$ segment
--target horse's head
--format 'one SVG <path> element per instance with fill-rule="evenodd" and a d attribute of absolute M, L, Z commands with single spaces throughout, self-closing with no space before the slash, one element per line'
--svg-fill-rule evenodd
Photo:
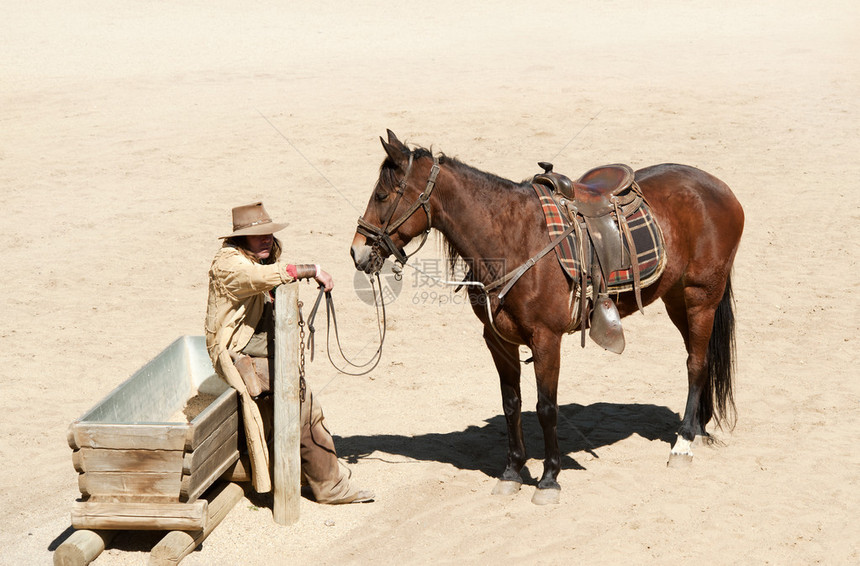
<path fill-rule="evenodd" d="M 388 142 L 380 138 L 387 155 L 380 168 L 380 173 L 364 214 L 359 218 L 357 231 L 352 243 L 351 253 L 357 269 L 370 273 L 378 273 L 387 257 L 393 255 L 398 263 L 405 264 L 408 258 L 403 249 L 415 236 L 422 235 L 422 246 L 431 226 L 431 215 L 428 203 L 439 170 L 438 163 L 427 150 L 411 150 L 398 140 L 394 133 L 388 130 Z M 423 208 L 425 214 L 415 214 L 419 208 Z"/>

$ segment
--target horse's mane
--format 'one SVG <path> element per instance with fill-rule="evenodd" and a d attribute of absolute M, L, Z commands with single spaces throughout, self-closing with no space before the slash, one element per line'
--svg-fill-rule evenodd
<path fill-rule="evenodd" d="M 439 163 L 457 171 L 462 175 L 468 177 L 471 185 L 485 186 L 492 185 L 494 191 L 509 189 L 521 186 L 525 183 L 517 183 L 494 174 L 480 170 L 444 153 L 438 153 Z M 395 163 L 390 157 L 386 157 L 381 166 L 380 179 L 388 186 L 397 186 L 393 175 L 397 168 Z M 418 160 L 423 158 L 434 159 L 434 153 L 429 149 L 422 147 L 416 147 L 412 150 L 413 160 Z"/>
<path fill-rule="evenodd" d="M 525 182 L 517 183 L 494 174 L 480 170 L 444 153 L 438 153 L 439 164 L 453 171 L 461 178 L 465 178 L 476 199 L 498 199 L 500 192 L 510 191 L 523 186 Z M 445 258 L 449 278 L 459 275 L 465 275 L 466 268 L 458 271 L 458 267 L 467 267 L 455 246 L 440 231 L 440 248 Z M 417 160 L 423 158 L 433 159 L 434 155 L 430 149 L 416 146 L 413 150 L 413 158 Z M 382 168 L 388 164 L 390 178 L 388 182 L 393 181 L 393 173 L 394 163 L 387 159 Z"/>
<path fill-rule="evenodd" d="M 448 279 L 452 279 L 463 271 L 462 269 L 458 271 L 457 267 L 465 265 L 459 252 L 452 244 L 445 235 L 439 232 L 440 238 L 440 244 L 441 250 L 444 256 L 447 267 Z"/>

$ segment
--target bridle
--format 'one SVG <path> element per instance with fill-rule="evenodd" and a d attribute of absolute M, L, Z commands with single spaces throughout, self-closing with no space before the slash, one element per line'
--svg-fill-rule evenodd
<path fill-rule="evenodd" d="M 413 165 L 413 154 L 410 154 L 405 174 L 398 185 L 397 196 L 382 226 L 376 226 L 366 221 L 363 216 L 358 218 L 357 232 L 367 238 L 376 253 L 380 257 L 384 257 L 390 254 L 394 256 L 396 261 L 401 267 L 405 265 L 409 258 L 419 251 L 425 243 L 431 227 L 432 214 L 428 203 L 435 185 L 436 179 L 440 169 L 438 158 L 434 158 L 434 162 L 425 189 L 400 218 L 392 223 L 392 218 L 405 192 L 407 181 Z M 392 234 L 416 212 L 419 208 L 423 208 L 427 218 L 427 229 L 423 232 L 421 241 L 417 249 L 408 255 L 395 245 L 391 238 Z"/>

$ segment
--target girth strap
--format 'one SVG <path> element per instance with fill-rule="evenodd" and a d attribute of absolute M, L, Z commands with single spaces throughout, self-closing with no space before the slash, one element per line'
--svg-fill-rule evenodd
<path fill-rule="evenodd" d="M 580 322 L 579 327 L 581 331 L 581 347 L 585 348 L 585 326 L 587 319 L 587 299 L 586 294 L 588 273 L 586 266 L 590 258 L 586 258 L 586 247 L 585 236 L 579 223 L 579 219 L 576 215 L 572 215 L 572 220 L 571 224 L 575 226 L 575 236 L 579 246 L 580 268 L 579 270 L 580 274 Z"/>
<path fill-rule="evenodd" d="M 616 202 L 616 216 L 622 232 L 627 243 L 631 261 L 631 267 L 633 275 L 633 280 L 634 293 L 637 305 L 639 311 L 644 313 L 641 295 L 641 283 L 638 254 L 635 243 L 626 218 L 623 214 L 620 213 Z"/>

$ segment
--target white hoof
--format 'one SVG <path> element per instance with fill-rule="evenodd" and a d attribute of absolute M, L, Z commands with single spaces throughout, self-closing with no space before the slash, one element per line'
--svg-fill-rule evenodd
<path fill-rule="evenodd" d="M 692 442 L 679 435 L 675 443 L 670 452 L 669 460 L 667 462 L 667 467 L 683 467 L 688 466 L 692 463 L 693 457 L 692 445 L 701 445 L 701 439 L 697 436 Z"/>
<path fill-rule="evenodd" d="M 683 454 L 675 454 L 671 453 L 667 462 L 667 467 L 674 468 L 682 468 L 690 466 L 693 462 L 693 458 L 692 454 L 687 455 Z"/>
<path fill-rule="evenodd" d="M 520 482 L 509 480 L 499 480 L 492 490 L 492 495 L 513 495 L 519 492 L 522 484 Z"/>
<path fill-rule="evenodd" d="M 558 504 L 560 501 L 560 489 L 536 489 L 531 502 L 536 505 Z"/>

